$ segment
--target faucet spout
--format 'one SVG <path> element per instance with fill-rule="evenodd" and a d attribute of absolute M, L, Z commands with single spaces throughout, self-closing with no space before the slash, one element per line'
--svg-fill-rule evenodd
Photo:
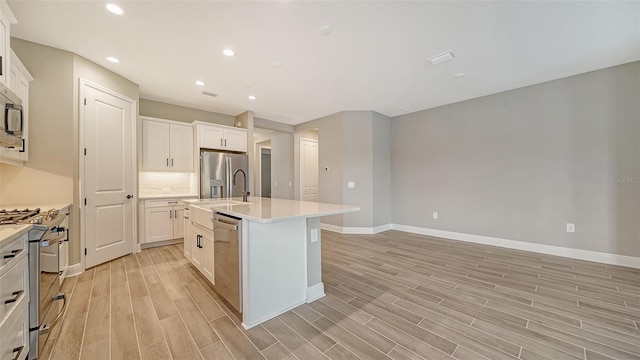
<path fill-rule="evenodd" d="M 244 180 L 244 185 L 242 195 L 243 199 L 243 203 L 248 201 L 247 197 L 251 194 L 247 190 L 247 176 L 244 170 L 239 168 L 234 171 L 233 176 L 233 184 L 235 187 L 236 183 L 236 173 L 241 172 L 243 176 Z"/>

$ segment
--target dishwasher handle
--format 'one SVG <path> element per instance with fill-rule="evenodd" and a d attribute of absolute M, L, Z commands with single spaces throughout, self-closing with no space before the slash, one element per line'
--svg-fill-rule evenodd
<path fill-rule="evenodd" d="M 217 227 L 223 230 L 236 231 L 238 230 L 238 225 L 230 224 L 226 222 L 225 222 L 219 218 L 215 218 L 213 219 L 214 225 L 214 229 L 215 231 Z"/>

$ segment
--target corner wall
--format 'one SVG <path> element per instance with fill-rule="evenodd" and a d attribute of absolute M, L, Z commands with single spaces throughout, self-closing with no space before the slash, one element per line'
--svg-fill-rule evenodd
<path fill-rule="evenodd" d="M 393 223 L 422 228 L 440 230 L 636 257 L 640 255 L 640 61 L 402 116 L 392 119 L 392 153 Z M 576 233 L 566 233 L 566 223 L 575 223 Z M 439 212 L 439 220 L 432 219 L 432 211 Z"/>

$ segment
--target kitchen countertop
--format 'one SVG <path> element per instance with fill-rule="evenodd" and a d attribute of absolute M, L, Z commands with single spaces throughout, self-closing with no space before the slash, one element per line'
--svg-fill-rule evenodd
<path fill-rule="evenodd" d="M 139 199 L 140 200 L 164 199 L 185 198 L 196 198 L 199 196 L 196 194 L 154 194 L 150 195 L 141 195 L 140 194 Z"/>
<path fill-rule="evenodd" d="M 19 237 L 29 231 L 34 225 L 28 224 L 17 224 L 15 225 L 0 225 L 0 247 L 4 245 L 7 242 L 15 239 Z"/>
<path fill-rule="evenodd" d="M 190 205 L 207 211 L 211 210 L 253 221 L 264 223 L 294 219 L 326 216 L 358 211 L 361 209 L 355 206 L 281 199 L 254 197 L 250 197 L 247 203 L 242 203 L 242 198 L 220 199 L 201 199 L 185 200 L 184 202 Z"/>

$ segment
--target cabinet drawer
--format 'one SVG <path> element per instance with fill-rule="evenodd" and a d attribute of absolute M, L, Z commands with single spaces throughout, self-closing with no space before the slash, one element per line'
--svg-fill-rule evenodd
<path fill-rule="evenodd" d="M 6 320 L 17 307 L 21 303 L 22 299 L 28 299 L 28 257 L 25 256 L 15 265 L 8 270 L 5 274 L 0 277 L 0 324 L 3 324 Z"/>
<path fill-rule="evenodd" d="M 170 199 L 150 200 L 146 200 L 145 203 L 145 207 L 147 208 L 175 206 L 182 206 L 182 199 L 176 199 L 178 198 L 174 199 Z"/>
<path fill-rule="evenodd" d="M 213 229 L 212 220 L 212 211 L 194 207 L 191 207 L 189 211 L 189 217 L 192 222 L 201 226 L 205 229 L 211 230 Z"/>
<path fill-rule="evenodd" d="M 28 244 L 27 237 L 26 233 L 18 238 L 0 247 L 0 277 L 16 264 L 19 262 L 22 257 L 26 257 Z"/>
<path fill-rule="evenodd" d="M 25 359 L 29 350 L 29 342 L 28 311 L 28 302 L 26 297 L 18 302 L 17 311 L 13 311 L 4 324 L 0 325 L 0 360 L 11 360 L 16 359 L 21 360 Z"/>

